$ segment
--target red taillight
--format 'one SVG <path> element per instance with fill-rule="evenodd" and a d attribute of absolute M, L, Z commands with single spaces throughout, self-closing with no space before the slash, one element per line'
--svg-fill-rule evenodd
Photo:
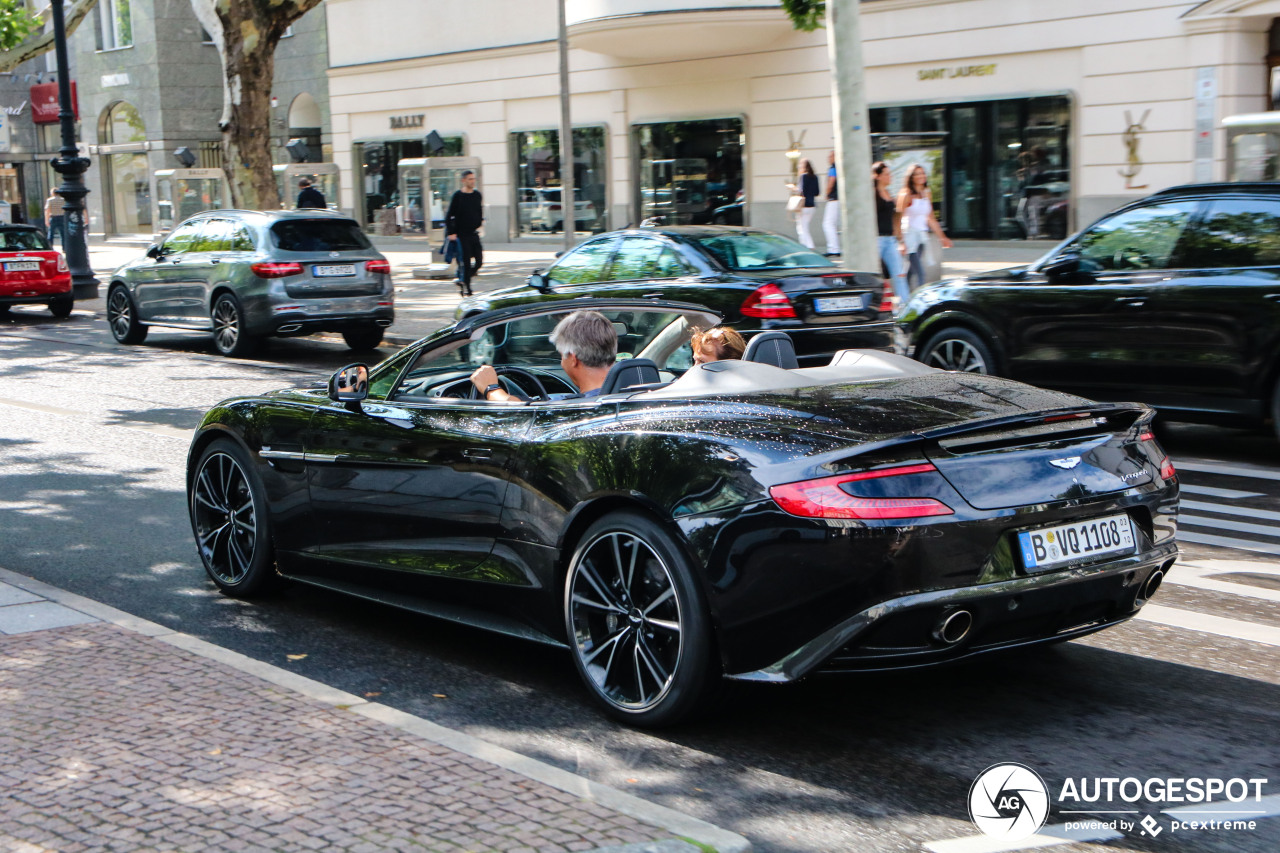
<path fill-rule="evenodd" d="M 388 260 L 371 260 L 366 263 L 366 270 L 368 273 L 391 274 L 391 268 Z"/>
<path fill-rule="evenodd" d="M 847 519 L 895 519 L 950 515 L 954 511 L 936 499 L 919 497 L 889 498 L 858 497 L 845 492 L 840 486 L 845 483 L 878 478 L 933 472 L 937 469 L 930 463 L 858 472 L 775 486 L 770 489 L 770 495 L 785 512 L 801 517 Z"/>
<path fill-rule="evenodd" d="M 561 205 L 557 204 L 549 205 L 548 209 L 553 211 L 557 211 L 561 210 Z"/>
<path fill-rule="evenodd" d="M 1175 468 L 1170 458 L 1166 456 L 1162 458 L 1160 465 L 1160 478 L 1166 481 L 1176 479 L 1177 473 Z"/>
<path fill-rule="evenodd" d="M 879 312 L 892 312 L 894 307 L 893 302 L 895 295 L 892 285 L 891 280 L 884 280 L 882 292 L 882 300 L 879 307 Z"/>
<path fill-rule="evenodd" d="M 251 268 L 256 276 L 267 279 L 284 277 L 301 274 L 303 270 L 301 263 L 289 262 L 262 262 L 252 264 Z"/>
<path fill-rule="evenodd" d="M 1141 433 L 1139 437 L 1140 441 L 1154 441 L 1155 437 L 1154 433 L 1150 431 L 1146 431 Z"/>
<path fill-rule="evenodd" d="M 741 312 L 744 316 L 762 319 L 782 319 L 793 318 L 797 316 L 794 308 L 786 296 L 776 284 L 770 283 L 762 286 L 753 291 L 744 302 L 741 308 Z"/>

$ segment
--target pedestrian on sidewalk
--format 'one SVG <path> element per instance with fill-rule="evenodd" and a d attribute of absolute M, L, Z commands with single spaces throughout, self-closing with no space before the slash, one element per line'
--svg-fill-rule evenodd
<path fill-rule="evenodd" d="M 802 158 L 799 162 L 799 181 L 798 190 L 803 199 L 803 203 L 797 212 L 796 226 L 799 242 L 811 249 L 816 248 L 811 232 L 811 224 L 816 208 L 816 199 L 820 191 L 818 179 L 810 160 Z"/>
<path fill-rule="evenodd" d="M 304 177 L 299 180 L 298 185 L 300 189 L 296 202 L 296 208 L 300 209 L 311 208 L 325 209 L 327 206 L 325 197 L 319 190 L 315 188 L 309 178 Z"/>
<path fill-rule="evenodd" d="M 826 180 L 823 226 L 826 244 L 826 255 L 830 257 L 839 256 L 841 252 L 840 239 L 840 207 L 838 201 L 838 189 L 835 151 L 830 151 L 828 158 L 829 167 L 827 171 Z"/>
<path fill-rule="evenodd" d="M 65 253 L 66 246 L 66 233 L 64 207 L 66 202 L 52 187 L 49 196 L 45 201 L 44 214 L 48 239 L 51 245 L 53 244 L 55 231 L 60 235 L 60 243 Z"/>
<path fill-rule="evenodd" d="M 943 248 L 950 248 L 952 243 L 939 224 L 934 213 L 927 173 L 922 165 L 915 163 L 908 168 L 903 186 L 897 197 L 896 210 L 901 217 L 901 228 L 905 242 L 908 260 L 908 283 L 911 291 L 925 284 L 926 268 L 925 259 L 931 233 L 937 236 Z"/>
<path fill-rule="evenodd" d="M 471 281 L 483 264 L 482 248 L 479 231 L 483 224 L 483 213 L 482 194 L 476 190 L 476 176 L 473 170 L 465 170 L 461 179 L 462 187 L 453 194 L 445 216 L 447 240 L 457 242 L 460 251 L 457 280 L 460 292 L 464 296 L 472 295 Z"/>
<path fill-rule="evenodd" d="M 910 295 L 903 256 L 905 245 L 901 228 L 901 217 L 897 215 L 895 199 L 889 189 L 892 178 L 892 171 L 884 161 L 873 163 L 872 169 L 878 230 L 878 253 L 899 300 L 899 306 L 905 305 Z"/>

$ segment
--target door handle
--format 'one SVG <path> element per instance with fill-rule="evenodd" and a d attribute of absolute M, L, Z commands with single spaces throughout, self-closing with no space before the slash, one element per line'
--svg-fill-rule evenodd
<path fill-rule="evenodd" d="M 1147 298 L 1145 297 L 1121 297 L 1114 300 L 1119 304 L 1129 307 L 1138 308 L 1142 307 L 1146 304 Z"/>
<path fill-rule="evenodd" d="M 217 265 L 221 262 L 219 258 L 214 258 L 209 261 L 210 265 Z"/>
<path fill-rule="evenodd" d="M 1264 299 L 1274 302 L 1280 302 L 1280 293 L 1269 293 L 1264 296 Z"/>
<path fill-rule="evenodd" d="M 465 448 L 461 451 L 463 456 L 472 459 L 490 459 L 492 451 L 488 448 Z"/>
<path fill-rule="evenodd" d="M 660 298 L 664 295 L 660 292 L 650 292 L 642 295 L 642 298 Z"/>

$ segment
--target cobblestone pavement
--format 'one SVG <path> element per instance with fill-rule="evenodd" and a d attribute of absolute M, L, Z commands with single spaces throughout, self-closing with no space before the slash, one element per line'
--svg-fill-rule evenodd
<path fill-rule="evenodd" d="M 282 670 L 275 684 L 266 664 L 235 665 L 237 655 L 89 602 L 82 611 L 48 599 L 50 590 L 6 572 L 0 586 L 0 849 L 20 853 L 94 851 L 407 851 L 544 853 L 609 849 L 698 851 L 661 824 L 666 810 L 613 790 L 588 798 L 421 736 L 395 720 L 405 715 L 319 687 L 318 697 L 290 687 L 307 681 Z M 704 824 L 720 850 L 749 850 L 744 840 Z M 601 788 L 572 776 L 584 793 Z M 603 803 L 611 793 L 621 800 L 622 810 Z M 514 766 L 539 764 L 514 755 Z M 376 718 L 379 707 L 392 723 Z M 539 772 L 559 772 L 542 764 Z"/>

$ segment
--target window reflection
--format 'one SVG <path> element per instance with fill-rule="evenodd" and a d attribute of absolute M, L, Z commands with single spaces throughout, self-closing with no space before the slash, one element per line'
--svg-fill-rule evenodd
<path fill-rule="evenodd" d="M 1184 230 L 1197 206 L 1194 202 L 1175 204 L 1153 205 L 1122 212 L 1099 223 L 1081 235 L 1078 245 L 1082 260 L 1082 269 L 1089 272 L 1129 270 L 1161 269 L 1169 266 Z"/>

